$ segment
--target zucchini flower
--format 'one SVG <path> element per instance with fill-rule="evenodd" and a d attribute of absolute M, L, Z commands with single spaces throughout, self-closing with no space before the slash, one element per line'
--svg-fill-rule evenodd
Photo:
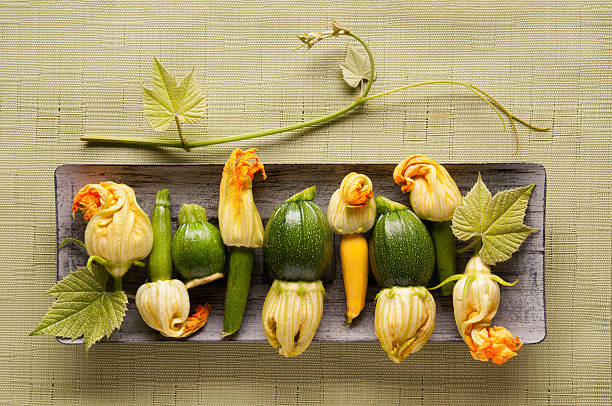
<path fill-rule="evenodd" d="M 96 261 L 103 265 L 115 280 L 116 287 L 120 287 L 122 277 L 133 264 L 144 265 L 138 261 L 145 258 L 150 253 L 153 242 L 153 235 L 151 223 L 148 217 L 137 203 L 133 189 L 126 185 L 109 182 L 103 182 L 99 184 L 90 184 L 85 186 L 78 191 L 74 199 L 72 208 L 73 214 L 78 210 L 83 211 L 85 219 L 88 223 L 85 233 L 85 246 L 90 257 L 89 262 Z"/>
<path fill-rule="evenodd" d="M 339 189 L 334 192 L 330 200 L 327 212 L 327 217 L 330 225 L 333 231 L 339 234 L 348 234 L 363 233 L 371 229 L 374 223 L 376 215 L 376 206 L 373 198 L 372 182 L 366 175 L 360 174 L 354 172 L 347 175 L 343 180 Z"/>
<path fill-rule="evenodd" d="M 404 193 L 410 192 L 410 202 L 415 213 L 422 219 L 437 222 L 447 221 L 451 219 L 455 209 L 462 201 L 462 197 L 454 181 L 444 167 L 433 160 L 423 155 L 412 155 L 396 166 L 393 175 L 394 180 L 401 188 Z"/>
<path fill-rule="evenodd" d="M 394 287 L 383 289 L 377 296 L 375 315 L 375 332 L 383 348 L 391 360 L 397 363 L 401 362 L 410 354 L 418 351 L 426 344 L 435 327 L 436 307 L 433 297 L 424 287 Z"/>
<path fill-rule="evenodd" d="M 275 280 L 265 299 L 262 312 L 262 323 L 264 332 L 270 344 L 279 350 L 279 354 L 288 357 L 300 355 L 309 345 L 315 334 L 321 318 L 323 309 L 324 289 L 321 281 L 309 282 L 287 282 L 279 280 Z"/>
<path fill-rule="evenodd" d="M 376 205 L 373 196 L 373 188 L 371 180 L 365 175 L 352 172 L 345 176 L 339 188 L 333 194 L 330 200 L 327 211 L 327 219 L 334 232 L 342 235 L 340 246 L 340 253 L 347 306 L 345 324 L 350 324 L 361 312 L 365 306 L 368 278 L 368 244 L 362 233 L 369 231 L 374 224 L 376 216 Z"/>
<path fill-rule="evenodd" d="M 219 210 L 219 222 L 222 239 L 227 246 L 255 248 L 262 246 L 264 230 L 262 221 L 253 200 L 252 189 L 252 179 L 258 171 L 262 172 L 263 179 L 266 178 L 264 167 L 260 162 L 256 154 L 256 148 L 245 150 L 235 149 L 226 163 L 224 168 L 220 187 Z"/>
<path fill-rule="evenodd" d="M 166 337 L 179 338 L 187 337 L 202 327 L 207 321 L 210 310 L 210 304 L 196 306 L 194 314 L 189 317 L 190 302 L 186 286 L 179 280 L 173 279 L 171 280 L 160 280 L 140 285 L 136 295 L 136 305 L 141 316 L 148 326 L 158 331 Z"/>
<path fill-rule="evenodd" d="M 497 276 L 491 274 L 489 266 L 482 261 L 478 254 L 471 258 L 466 267 L 466 271 L 457 282 L 453 291 L 453 300 L 455 320 L 460 334 L 468 346 L 473 358 L 482 361 L 490 360 L 497 365 L 502 364 L 510 358 L 515 356 L 517 350 L 521 348 L 522 344 L 520 340 L 503 327 L 489 327 L 491 321 L 496 314 L 500 299 L 500 292 L 498 283 L 508 286 L 515 285 L 506 282 Z"/>

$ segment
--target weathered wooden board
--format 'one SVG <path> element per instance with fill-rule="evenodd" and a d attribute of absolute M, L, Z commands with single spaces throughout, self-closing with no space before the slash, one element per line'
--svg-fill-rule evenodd
<path fill-rule="evenodd" d="M 513 288 L 501 288 L 501 303 L 494 323 L 507 328 L 528 344 L 537 343 L 543 340 L 546 334 L 544 288 L 544 231 L 546 176 L 543 166 L 530 163 L 505 163 L 501 164 L 445 164 L 464 196 L 476 181 L 479 172 L 492 193 L 505 189 L 535 184 L 525 219 L 527 225 L 542 230 L 529 236 L 519 251 L 508 261 L 495 267 L 494 272 L 506 280 L 513 281 L 520 277 L 519 283 Z M 178 210 L 183 203 L 196 203 L 205 207 L 212 223 L 217 224 L 218 193 L 223 165 L 186 164 L 182 165 L 76 165 L 59 166 L 55 173 L 57 213 L 57 242 L 69 237 L 83 240 L 86 225 L 79 215 L 73 220 L 71 214 L 71 201 L 77 190 L 85 184 L 110 180 L 132 186 L 140 205 L 149 215 L 152 211 L 155 193 L 166 187 L 171 191 L 173 228 L 176 228 Z M 367 174 L 373 181 L 375 193 L 407 204 L 407 198 L 394 183 L 391 176 L 394 164 L 266 164 L 268 179 L 263 182 L 258 174 L 254 182 L 254 198 L 265 225 L 275 206 L 300 190 L 313 185 L 317 186 L 316 203 L 325 211 L 330 197 L 346 174 L 352 171 Z M 210 302 L 212 310 L 208 323 L 204 328 L 185 340 L 190 342 L 221 341 L 266 341 L 261 326 L 260 315 L 265 296 L 272 282 L 264 265 L 262 250 L 256 251 L 251 290 L 242 329 L 233 336 L 221 340 L 225 287 L 225 279 L 193 289 L 190 294 L 192 304 Z M 377 341 L 374 331 L 374 298 L 378 290 L 375 280 L 370 277 L 366 306 L 361 315 L 348 327 L 344 326 L 345 299 L 338 250 L 339 239 L 336 235 L 334 258 L 323 279 L 328 296 L 325 300 L 323 316 L 314 341 L 326 342 Z M 169 340 L 150 328 L 141 320 L 134 303 L 130 301 L 126 318 L 120 330 L 112 335 L 110 341 L 123 342 L 144 342 Z M 451 298 L 442 296 L 436 291 L 437 314 L 436 327 L 430 342 L 452 342 L 461 340 L 454 323 Z M 57 261 L 58 280 L 64 277 L 72 270 L 87 263 L 86 253 L 77 245 L 67 245 L 58 252 Z M 129 271 L 124 278 L 124 289 L 133 294 L 146 277 L 144 270 L 136 268 Z M 467 254 L 458 257 L 458 270 L 462 272 L 468 258 Z"/>

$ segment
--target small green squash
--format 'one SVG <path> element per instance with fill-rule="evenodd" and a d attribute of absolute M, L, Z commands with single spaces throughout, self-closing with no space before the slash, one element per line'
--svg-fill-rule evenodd
<path fill-rule="evenodd" d="M 313 201 L 317 187 L 313 186 L 293 196 L 277 207 L 267 223 L 264 234 L 264 258 L 275 279 L 287 281 L 314 281 L 319 280 L 330 263 L 333 250 L 332 232 L 325 214 Z"/>
<path fill-rule="evenodd" d="M 431 237 L 425 225 L 408 207 L 379 196 L 376 199 L 378 215 L 369 243 L 369 255 L 372 271 L 379 285 L 384 288 L 395 286 L 407 287 L 412 286 L 425 286 L 429 281 L 434 270 L 435 260 L 435 251 Z"/>
<path fill-rule="evenodd" d="M 223 277 L 223 272 L 225 264 L 225 248 L 219 230 L 213 225 L 207 221 L 206 210 L 201 206 L 194 204 L 184 204 L 179 211 L 179 227 L 172 240 L 172 259 L 175 268 L 186 282 L 186 287 L 190 288 L 204 284 Z"/>

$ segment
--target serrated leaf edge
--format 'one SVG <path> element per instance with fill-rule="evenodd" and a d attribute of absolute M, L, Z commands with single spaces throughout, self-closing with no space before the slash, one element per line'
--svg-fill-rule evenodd
<path fill-rule="evenodd" d="M 199 87 L 193 78 L 194 72 L 194 68 L 183 78 L 177 86 L 175 77 L 161 65 L 161 63 L 154 57 L 154 67 L 152 84 L 152 88 L 147 88 L 143 83 L 143 100 L 145 108 L 145 116 L 154 130 L 159 132 L 167 130 L 171 121 L 175 116 L 181 123 L 192 124 L 197 122 L 204 117 L 204 107 L 203 102 L 204 98 Z"/>
<path fill-rule="evenodd" d="M 456 238 L 463 241 L 476 237 L 482 237 L 482 246 L 479 252 L 483 261 L 489 265 L 494 265 L 499 262 L 503 262 L 509 259 L 531 233 L 539 230 L 523 224 L 526 211 L 535 184 L 501 191 L 498 192 L 492 197 L 479 172 L 477 181 L 465 197 L 462 205 L 457 208 L 453 217 L 451 227 Z M 524 204 L 520 202 L 520 220 L 516 221 L 518 230 L 501 234 L 487 234 L 498 222 L 520 199 L 525 199 Z M 493 212 L 499 198 L 511 193 L 517 193 L 517 198 L 513 200 L 506 210 L 494 217 L 493 221 L 482 231 L 483 217 L 483 209 Z M 490 237 L 499 236 L 508 236 L 518 234 L 515 246 L 503 245 L 508 249 L 504 250 L 493 242 L 497 239 Z M 476 209 L 478 216 L 473 216 L 467 205 L 471 204 L 472 199 L 476 201 L 481 210 Z M 482 199 L 468 198 L 473 193 L 477 193 L 480 188 L 484 188 L 484 206 Z M 477 217 L 481 230 L 469 231 L 474 228 L 469 219 Z M 491 251 L 495 250 L 502 255 L 493 258 Z"/>
<path fill-rule="evenodd" d="M 87 351 L 93 344 L 106 337 L 110 337 L 113 331 L 119 329 L 124 320 L 128 301 L 126 294 L 122 291 L 106 292 L 105 287 L 108 276 L 105 270 L 98 268 L 91 270 L 84 268 L 79 268 L 56 284 L 48 293 L 56 299 L 37 327 L 27 335 L 33 336 L 38 335 L 49 335 L 68 338 L 74 340 L 82 336 Z M 83 329 L 83 324 L 88 321 L 82 316 L 82 312 L 91 306 L 97 306 L 98 313 L 94 312 L 96 324 L 88 331 Z M 59 287 L 67 286 L 71 289 L 79 289 L 79 285 L 86 290 L 73 290 L 53 291 Z M 88 301 L 83 297 L 92 295 L 96 296 Z M 60 322 L 66 322 L 64 326 L 57 327 Z M 104 315 L 98 311 L 103 309 Z M 84 281 L 77 279 L 83 277 Z M 76 322 L 80 324 L 75 328 Z M 78 284 L 80 280 L 84 284 Z"/>

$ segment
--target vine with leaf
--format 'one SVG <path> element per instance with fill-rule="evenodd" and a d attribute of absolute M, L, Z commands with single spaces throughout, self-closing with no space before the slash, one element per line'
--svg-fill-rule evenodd
<path fill-rule="evenodd" d="M 368 44 L 360 37 L 334 20 L 330 31 L 316 32 L 297 36 L 302 43 L 302 47 L 309 49 L 319 42 L 328 38 L 346 36 L 354 39 L 365 49 L 365 56 L 352 46 L 348 45 L 346 59 L 341 66 L 343 79 L 349 86 L 362 89 L 359 96 L 351 103 L 336 111 L 314 119 L 277 128 L 224 137 L 195 140 L 188 140 L 182 130 L 182 124 L 194 124 L 204 117 L 204 97 L 194 78 L 194 69 L 177 84 L 175 77 L 165 69 L 157 59 L 154 60 L 154 69 L 151 89 L 143 86 L 145 115 L 154 131 L 160 132 L 168 130 L 171 121 L 175 122 L 179 140 L 166 140 L 145 137 L 83 136 L 81 140 L 89 142 L 129 145 L 180 148 L 189 151 L 194 148 L 250 139 L 292 131 L 334 120 L 368 101 L 400 91 L 428 85 L 456 85 L 464 87 L 490 106 L 497 114 L 502 122 L 505 131 L 507 127 L 503 115 L 508 119 L 515 136 L 516 152 L 518 152 L 518 134 L 516 126 L 517 122 L 537 131 L 546 131 L 550 128 L 535 126 L 513 114 L 489 94 L 480 88 L 466 82 L 447 80 L 438 80 L 419 82 L 371 95 L 370 91 L 375 78 L 375 64 L 372 52 Z"/>

